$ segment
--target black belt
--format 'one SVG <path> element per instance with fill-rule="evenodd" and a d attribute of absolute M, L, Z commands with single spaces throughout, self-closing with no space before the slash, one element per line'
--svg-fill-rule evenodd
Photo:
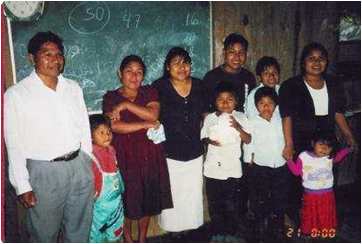
<path fill-rule="evenodd" d="M 50 162 L 65 161 L 69 161 L 74 159 L 79 155 L 80 149 L 79 149 L 75 151 L 74 151 L 59 157 L 55 158 L 51 160 L 50 161 Z"/>

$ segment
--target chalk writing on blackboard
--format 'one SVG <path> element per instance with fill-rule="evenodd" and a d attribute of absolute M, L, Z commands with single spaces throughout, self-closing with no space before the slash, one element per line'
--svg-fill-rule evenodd
<path fill-rule="evenodd" d="M 192 76 L 202 78 L 210 66 L 210 29 L 209 2 L 172 2 L 110 1 L 100 2 L 48 1 L 46 5 L 46 10 L 41 18 L 35 23 L 16 22 L 12 23 L 12 29 L 16 70 L 18 81 L 27 76 L 33 69 L 27 58 L 27 44 L 29 40 L 36 32 L 50 30 L 58 34 L 64 41 L 64 52 L 66 63 L 63 76 L 78 81 L 83 90 L 86 106 L 89 111 L 100 111 L 102 104 L 102 97 L 109 90 L 113 90 L 121 86 L 117 72 L 121 61 L 126 55 L 135 54 L 141 56 L 145 63 L 146 69 L 144 84 L 150 84 L 162 75 L 165 58 L 169 49 L 175 46 L 180 46 L 188 50 L 192 59 Z"/>
<path fill-rule="evenodd" d="M 200 22 L 195 13 L 188 13 L 186 19 L 186 26 L 193 25 L 199 25 L 200 23 Z"/>
<path fill-rule="evenodd" d="M 103 2 L 84 2 L 75 6 L 70 12 L 68 18 L 68 23 L 71 28 L 76 32 L 80 34 L 92 34 L 96 33 L 100 31 L 109 23 L 110 17 L 110 12 L 109 8 L 107 4 Z M 78 16 L 82 16 L 81 18 Z"/>
<path fill-rule="evenodd" d="M 136 29 L 137 29 L 140 23 L 141 19 L 142 16 L 139 14 L 133 14 L 128 10 L 126 10 L 122 18 L 122 21 L 124 21 L 127 29 L 134 27 Z"/>
<path fill-rule="evenodd" d="M 74 58 L 78 55 L 80 54 L 80 50 L 79 46 L 75 45 L 71 45 L 67 46 L 64 46 L 64 52 L 65 56 L 69 59 L 73 59 Z"/>

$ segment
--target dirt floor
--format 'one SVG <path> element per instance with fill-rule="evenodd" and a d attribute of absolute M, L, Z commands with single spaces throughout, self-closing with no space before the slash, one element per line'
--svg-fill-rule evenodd
<path fill-rule="evenodd" d="M 292 225 L 288 226 L 286 220 L 286 231 L 284 235 L 280 236 L 267 235 L 262 242 L 290 242 L 294 243 L 299 242 L 316 242 L 329 243 L 354 242 L 361 243 L 361 187 L 360 182 L 336 188 L 336 197 L 339 225 L 335 238 L 329 238 L 328 235 L 323 237 L 308 237 L 308 238 L 300 236 L 297 231 L 291 233 L 291 229 L 298 229 Z M 251 222 L 246 218 L 239 223 L 239 230 L 237 234 L 233 236 L 211 236 L 210 225 L 206 224 L 196 230 L 189 231 L 182 233 L 169 233 L 165 235 L 148 239 L 148 242 L 163 243 L 179 243 L 184 242 L 188 243 L 213 242 L 255 242 L 256 240 L 251 231 Z"/>
<path fill-rule="evenodd" d="M 287 217 L 285 223 L 285 233 L 276 237 L 268 232 L 261 242 L 324 242 L 356 242 L 361 243 L 361 184 L 360 173 L 361 169 L 358 164 L 355 183 L 336 187 L 335 191 L 338 217 L 338 226 L 335 238 L 321 237 L 310 238 L 301 237 L 298 233 L 297 228 Z M 147 242 L 158 243 L 181 243 L 185 242 L 189 243 L 224 242 L 255 242 L 260 241 L 251 230 L 252 222 L 250 218 L 240 218 L 235 236 L 221 236 L 223 235 L 212 236 L 209 222 L 196 230 L 178 233 L 168 233 L 158 236 L 149 238 Z M 3 214 L 1 218 L 5 218 L 5 224 L 3 230 L 5 229 L 5 238 L 4 242 L 16 243 L 17 242 L 29 242 L 25 230 L 25 212 L 17 209 L 16 197 L 14 191 L 8 181 L 4 189 L 6 190 L 5 199 L 5 217 Z"/>

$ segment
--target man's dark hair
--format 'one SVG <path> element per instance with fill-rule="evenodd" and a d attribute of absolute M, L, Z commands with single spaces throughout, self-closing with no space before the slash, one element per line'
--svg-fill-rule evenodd
<path fill-rule="evenodd" d="M 40 49 L 43 44 L 47 42 L 51 42 L 56 44 L 61 52 L 63 54 L 64 54 L 64 50 L 63 41 L 59 36 L 50 31 L 46 31 L 48 32 L 39 32 L 34 35 L 30 40 L 27 47 L 28 51 L 28 53 L 33 55 L 35 56 Z"/>
<path fill-rule="evenodd" d="M 268 97 L 272 100 L 274 101 L 275 105 L 278 105 L 279 99 L 278 100 L 278 95 L 275 90 L 275 89 L 268 87 L 260 87 L 256 92 L 254 98 L 255 105 L 257 106 L 258 102 L 264 97 Z"/>
<path fill-rule="evenodd" d="M 107 117 L 102 114 L 94 114 L 89 116 L 89 119 L 91 131 L 92 134 L 100 125 L 105 125 L 111 128 L 111 123 L 108 117 Z"/>
<path fill-rule="evenodd" d="M 274 57 L 265 56 L 258 60 L 258 61 L 256 65 L 256 75 L 261 76 L 262 72 L 263 72 L 269 67 L 274 66 L 277 70 L 280 75 L 280 66 L 278 62 Z"/>
<path fill-rule="evenodd" d="M 124 57 L 120 65 L 119 70 L 122 72 L 126 67 L 126 66 L 132 62 L 134 62 L 139 63 L 142 67 L 144 75 L 146 72 L 146 67 L 141 57 L 140 57 L 136 55 L 129 55 L 129 56 Z"/>
<path fill-rule="evenodd" d="M 246 52 L 248 48 L 248 42 L 241 34 L 235 33 L 231 33 L 225 38 L 224 45 L 224 50 L 225 50 L 236 43 L 240 43 L 245 49 Z"/>

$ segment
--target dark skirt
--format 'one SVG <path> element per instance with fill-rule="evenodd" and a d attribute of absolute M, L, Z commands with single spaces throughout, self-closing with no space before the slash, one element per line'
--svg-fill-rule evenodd
<path fill-rule="evenodd" d="M 125 216 L 130 219 L 139 219 L 146 216 L 159 215 L 163 209 L 173 208 L 169 177 L 167 166 L 165 159 L 161 156 L 152 161 L 148 161 L 148 164 L 142 166 L 142 167 L 124 170 L 124 176 L 126 189 L 124 194 L 125 212 Z"/>
<path fill-rule="evenodd" d="M 169 175 L 163 147 L 163 144 L 155 144 L 147 138 L 146 130 L 142 129 L 132 133 L 124 134 L 114 133 L 112 143 L 116 151 L 118 164 L 125 183 L 125 191 L 123 196 L 125 209 L 125 217 L 132 219 L 139 219 L 146 216 L 150 216 L 158 214 L 164 209 L 173 208 Z M 134 103 L 144 107 L 150 102 L 159 100 L 156 90 L 147 86 L 140 88 Z M 113 107 L 120 103 L 128 100 L 120 94 L 118 90 L 107 92 L 104 98 L 103 105 L 103 112 L 106 113 L 112 111 Z M 127 123 L 142 122 L 143 120 L 136 115 L 127 110 L 120 112 L 121 120 Z"/>

